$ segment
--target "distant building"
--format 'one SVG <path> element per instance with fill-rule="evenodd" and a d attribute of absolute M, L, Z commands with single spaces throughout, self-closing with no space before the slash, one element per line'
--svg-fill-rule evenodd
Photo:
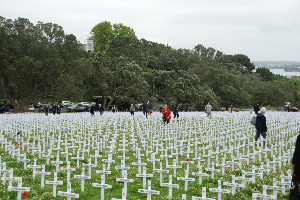
<path fill-rule="evenodd" d="M 88 35 L 86 41 L 85 39 L 84 50 L 87 51 L 93 51 L 94 49 L 93 50 L 94 44 L 94 43 L 92 39 L 92 35 Z"/>

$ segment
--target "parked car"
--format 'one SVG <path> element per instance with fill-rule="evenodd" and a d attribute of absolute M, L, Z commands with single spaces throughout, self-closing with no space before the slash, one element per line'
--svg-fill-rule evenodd
<path fill-rule="evenodd" d="M 64 108 L 69 107 L 73 106 L 73 103 L 69 101 L 59 101 L 58 105 L 61 107 L 66 107 Z"/>
<path fill-rule="evenodd" d="M 4 106 L 0 106 L 0 113 L 10 112 L 9 111 L 9 107 L 2 105 Z"/>
<path fill-rule="evenodd" d="M 49 105 L 48 102 L 36 102 L 33 106 L 36 108 L 40 108 L 45 106 L 46 104 Z"/>
<path fill-rule="evenodd" d="M 48 109 L 49 107 L 49 112 L 52 112 L 53 110 L 52 106 L 53 108 L 53 105 L 51 104 L 47 104 Z M 44 107 L 46 106 L 41 107 L 39 108 L 39 112 L 44 112 Z"/>
<path fill-rule="evenodd" d="M 298 112 L 299 110 L 300 109 L 295 107 L 291 107 L 289 108 L 290 112 Z M 284 111 L 287 111 L 288 108 L 286 107 L 285 106 Z"/>
<path fill-rule="evenodd" d="M 83 112 L 87 111 L 86 106 L 87 105 L 78 104 L 74 104 L 76 105 L 73 105 L 69 107 L 67 107 L 67 111 L 70 112 L 71 112 L 71 110 L 74 112 Z"/>
<path fill-rule="evenodd" d="M 33 105 L 29 105 L 29 111 L 33 111 L 32 112 L 34 111 L 34 106 Z"/>
<path fill-rule="evenodd" d="M 91 105 L 87 102 L 82 102 L 78 103 L 78 104 L 86 106 L 87 106 Z"/>

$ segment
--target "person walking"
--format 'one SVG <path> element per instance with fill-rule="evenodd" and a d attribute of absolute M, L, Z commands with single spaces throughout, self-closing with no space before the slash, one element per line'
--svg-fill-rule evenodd
<path fill-rule="evenodd" d="M 49 110 L 48 105 L 47 107 L 47 103 L 44 108 L 45 117 L 46 116 L 48 116 Z"/>
<path fill-rule="evenodd" d="M 267 108 L 263 107 L 260 109 L 260 113 L 257 114 L 256 119 L 256 123 L 255 127 L 257 131 L 256 133 L 255 140 L 255 144 L 257 141 L 261 134 L 263 138 L 266 139 L 267 132 L 266 117 L 264 115 L 266 111 L 266 109 Z M 264 142 L 264 147 L 265 145 L 265 140 Z"/>
<path fill-rule="evenodd" d="M 254 110 L 255 114 L 257 114 L 259 110 L 259 107 L 256 103 L 254 106 Z"/>
<path fill-rule="evenodd" d="M 296 141 L 295 149 L 293 155 L 291 169 L 292 181 L 295 186 L 296 184 L 296 187 L 299 187 L 300 181 L 300 135 L 298 135 Z M 296 189 L 295 193 L 297 191 Z M 292 195 L 291 193 L 290 196 Z"/>
<path fill-rule="evenodd" d="M 174 120 L 176 117 L 176 115 L 178 120 L 179 116 L 179 103 L 177 102 L 174 106 L 173 112 L 174 116 Z"/>
<path fill-rule="evenodd" d="M 210 102 L 208 102 L 208 103 L 205 107 L 205 112 L 207 113 L 207 117 L 211 118 L 211 114 L 212 106 L 211 107 Z"/>
<path fill-rule="evenodd" d="M 165 122 L 167 122 L 167 125 L 171 119 L 171 112 L 169 108 L 168 108 L 166 104 L 165 107 L 162 111 L 163 117 L 162 118 L 165 125 Z"/>
<path fill-rule="evenodd" d="M 55 104 L 54 104 L 52 108 L 53 115 L 57 114 L 56 113 L 56 110 L 57 108 Z"/>
<path fill-rule="evenodd" d="M 95 107 L 93 103 L 90 109 L 91 117 L 94 117 Z"/>
<path fill-rule="evenodd" d="M 104 111 L 104 107 L 100 104 L 99 105 L 98 111 L 100 112 L 100 115 L 101 117 Z"/>
<path fill-rule="evenodd" d="M 130 111 L 131 115 L 133 115 L 134 117 L 135 107 L 132 105 L 134 104 L 131 104 Z"/>
<path fill-rule="evenodd" d="M 147 120 L 148 119 L 147 112 L 148 112 L 147 108 L 147 104 L 144 102 L 142 105 L 143 114 L 146 115 Z"/>
<path fill-rule="evenodd" d="M 61 109 L 59 105 L 58 104 L 56 111 L 57 109 L 57 114 L 60 115 L 60 113 Z"/>
<path fill-rule="evenodd" d="M 152 104 L 148 101 L 147 106 L 148 111 L 148 115 L 151 116 L 153 109 L 153 108 Z"/>

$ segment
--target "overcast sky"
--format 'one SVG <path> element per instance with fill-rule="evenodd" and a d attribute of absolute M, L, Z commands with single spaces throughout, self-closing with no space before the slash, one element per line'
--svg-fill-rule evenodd
<path fill-rule="evenodd" d="M 112 24 L 117 23 L 121 23 L 134 29 L 136 36 L 140 39 L 144 38 L 149 41 L 167 44 L 173 48 L 177 49 L 181 48 L 192 49 L 198 44 L 202 44 L 206 47 L 211 47 L 226 54 L 245 54 L 253 61 L 300 61 L 300 0 L 184 0 L 153 0 L 149 1 L 141 0 L 63 0 L 54 0 L 50 1 L 42 0 L 0 0 L 0 15 L 6 18 L 17 19 L 18 17 L 27 18 L 35 24 L 39 21 L 45 23 L 50 22 L 55 23 L 63 27 L 66 34 L 74 34 L 80 42 L 84 42 L 91 29 L 97 24 L 103 21 L 110 21 Z"/>

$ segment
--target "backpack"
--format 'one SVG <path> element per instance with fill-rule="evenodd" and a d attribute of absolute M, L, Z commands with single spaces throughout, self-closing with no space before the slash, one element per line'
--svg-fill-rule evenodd
<path fill-rule="evenodd" d="M 253 116 L 250 121 L 250 123 L 254 126 L 256 126 L 256 116 Z"/>

